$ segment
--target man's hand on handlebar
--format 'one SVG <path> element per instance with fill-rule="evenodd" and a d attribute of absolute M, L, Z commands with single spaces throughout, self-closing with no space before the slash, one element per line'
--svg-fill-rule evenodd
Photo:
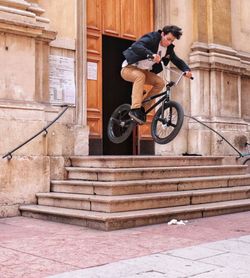
<path fill-rule="evenodd" d="M 161 61 L 161 57 L 157 54 L 153 54 L 151 55 L 147 55 L 147 58 L 150 60 L 154 61 L 156 63 L 160 63 Z"/>
<path fill-rule="evenodd" d="M 155 62 L 155 63 L 159 63 L 162 62 L 162 66 L 164 67 L 163 61 L 162 60 L 160 56 L 161 55 L 155 54 L 151 55 L 147 55 L 147 58 Z M 192 76 L 192 72 L 190 71 L 186 71 L 184 74 L 186 77 L 192 80 L 195 78 Z"/>
<path fill-rule="evenodd" d="M 193 79 L 192 74 L 192 72 L 190 71 L 186 71 L 185 74 L 186 77 L 190 79 Z"/>
<path fill-rule="evenodd" d="M 153 59 L 152 60 L 156 63 L 160 63 L 161 59 L 160 55 L 157 54 L 153 54 L 152 57 Z"/>

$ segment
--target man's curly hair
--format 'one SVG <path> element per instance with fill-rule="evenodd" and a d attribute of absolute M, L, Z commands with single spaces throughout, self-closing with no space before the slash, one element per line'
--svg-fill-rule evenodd
<path fill-rule="evenodd" d="M 180 27 L 173 25 L 166 25 L 168 26 L 164 26 L 162 30 L 162 33 L 163 31 L 165 35 L 169 33 L 170 33 L 179 40 L 182 34 L 182 29 Z"/>

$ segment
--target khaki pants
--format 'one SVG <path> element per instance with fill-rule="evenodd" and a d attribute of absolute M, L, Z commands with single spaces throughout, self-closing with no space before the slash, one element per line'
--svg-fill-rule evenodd
<path fill-rule="evenodd" d="M 127 66 L 123 68 L 122 67 L 121 74 L 122 78 L 127 81 L 133 82 L 133 86 L 131 99 L 132 103 L 131 107 L 132 109 L 139 108 L 142 106 L 142 102 L 144 98 L 151 96 L 160 92 L 161 92 L 165 85 L 163 79 L 154 73 L 151 72 L 147 70 L 140 69 L 134 66 L 130 65 Z M 147 94 L 143 96 L 143 92 L 145 83 L 146 85 L 150 85 L 154 86 L 152 88 Z M 150 107 L 150 103 L 146 103 L 144 106 L 146 110 Z"/>

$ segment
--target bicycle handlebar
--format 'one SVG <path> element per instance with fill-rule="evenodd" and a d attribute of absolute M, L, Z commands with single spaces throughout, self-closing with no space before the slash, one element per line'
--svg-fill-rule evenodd
<path fill-rule="evenodd" d="M 164 63 L 163 62 L 162 60 L 161 62 L 164 74 L 165 80 L 167 80 L 166 75 L 166 70 L 172 71 L 173 72 L 179 76 L 176 82 L 173 82 L 176 84 L 174 84 L 175 86 L 178 85 L 178 84 L 182 78 L 182 77 L 186 75 L 186 72 L 181 72 L 181 73 L 172 69 L 165 67 Z M 192 77 L 189 79 L 194 80 L 194 78 Z"/>
<path fill-rule="evenodd" d="M 179 77 L 177 81 L 176 80 L 175 85 L 177 85 L 184 74 L 185 76 L 186 74 L 186 72 L 182 72 L 181 74 L 178 72 L 171 69 L 166 68 L 162 60 L 161 61 L 162 66 L 164 73 L 165 76 L 165 71 L 166 69 L 170 71 L 174 72 L 179 75 Z M 154 56 L 153 55 L 149 55 L 148 53 L 147 57 L 149 60 L 153 60 L 154 58 Z M 194 80 L 194 77 L 189 78 L 192 80 Z"/>

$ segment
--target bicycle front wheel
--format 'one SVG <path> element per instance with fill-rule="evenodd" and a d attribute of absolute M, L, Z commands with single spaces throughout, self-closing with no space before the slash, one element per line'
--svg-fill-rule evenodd
<path fill-rule="evenodd" d="M 109 120 L 107 132 L 109 140 L 114 143 L 117 144 L 124 142 L 130 135 L 132 131 L 135 124 L 128 114 L 130 110 L 131 109 L 129 104 L 122 104 L 114 110 Z"/>
<path fill-rule="evenodd" d="M 151 126 L 151 131 L 152 137 L 155 142 L 159 144 L 166 144 L 173 140 L 176 137 L 180 130 L 182 126 L 184 118 L 184 112 L 182 107 L 179 103 L 172 101 L 170 101 L 165 103 L 163 108 L 161 107 L 158 109 L 153 118 Z"/>

